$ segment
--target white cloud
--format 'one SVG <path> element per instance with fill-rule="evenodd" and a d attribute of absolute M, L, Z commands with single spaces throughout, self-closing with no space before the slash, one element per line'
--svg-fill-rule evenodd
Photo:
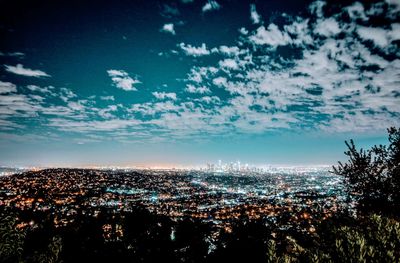
<path fill-rule="evenodd" d="M 190 93 L 195 93 L 202 94 L 211 93 L 210 89 L 204 86 L 198 87 L 195 86 L 191 84 L 188 84 L 185 90 Z"/>
<path fill-rule="evenodd" d="M 393 41 L 400 40 L 400 23 L 392 23 L 390 29 L 389 29 L 374 27 L 370 27 L 358 26 L 357 28 L 357 32 L 361 39 L 365 40 L 369 40 L 373 42 L 375 46 L 379 47 L 385 50 L 386 50 L 391 47 L 390 46 Z"/>
<path fill-rule="evenodd" d="M 359 2 L 355 2 L 354 4 L 346 8 L 347 12 L 351 19 L 357 19 L 359 18 L 363 20 L 363 21 L 367 21 L 368 19 L 365 13 L 364 5 Z"/>
<path fill-rule="evenodd" d="M 14 83 L 0 81 L 0 94 L 14 93 L 17 92 L 16 85 L 12 84 Z"/>
<path fill-rule="evenodd" d="M 247 35 L 249 33 L 247 29 L 243 27 L 239 29 L 239 32 L 243 35 Z"/>
<path fill-rule="evenodd" d="M 260 26 L 257 30 L 256 33 L 250 36 L 249 39 L 251 42 L 257 45 L 268 45 L 272 47 L 275 47 L 285 45 L 291 43 L 291 39 L 289 35 L 285 32 L 280 30 L 279 29 L 275 24 L 270 24 L 266 30 L 264 26 Z"/>
<path fill-rule="evenodd" d="M 209 104 L 213 104 L 215 107 L 215 103 L 216 104 L 220 102 L 220 98 L 216 96 L 203 96 L 205 97 L 201 97 L 198 101 L 203 102 Z"/>
<path fill-rule="evenodd" d="M 121 70 L 115 70 L 111 69 L 107 71 L 108 74 L 111 78 L 115 86 L 126 91 L 137 91 L 136 87 L 134 85 L 141 83 L 139 80 L 131 78 L 125 71 Z"/>
<path fill-rule="evenodd" d="M 167 99 L 176 100 L 177 98 L 176 93 L 157 92 L 152 92 L 153 96 L 155 96 L 157 99 L 162 100 Z"/>
<path fill-rule="evenodd" d="M 209 0 L 202 8 L 202 12 L 207 12 L 215 10 L 219 10 L 221 7 L 222 6 L 215 1 L 211 0 Z"/>
<path fill-rule="evenodd" d="M 193 67 L 188 75 L 188 80 L 193 82 L 198 83 L 202 82 L 204 78 L 206 78 L 210 76 L 213 76 L 219 70 L 215 67 Z"/>
<path fill-rule="evenodd" d="M 11 57 L 24 57 L 25 55 L 24 53 L 20 52 L 8 52 L 4 53 L 0 51 L 0 56 Z"/>
<path fill-rule="evenodd" d="M 317 34 L 329 37 L 336 35 L 341 32 L 338 22 L 333 18 L 327 18 L 329 19 L 324 19 L 318 22 L 317 27 L 316 25 L 315 31 Z"/>
<path fill-rule="evenodd" d="M 134 119 L 127 120 L 121 119 L 114 119 L 98 121 L 79 121 L 56 118 L 51 120 L 49 125 L 57 128 L 64 131 L 81 132 L 85 132 L 110 131 L 115 132 L 113 131 L 124 129 L 129 127 L 136 126 L 142 122 Z"/>
<path fill-rule="evenodd" d="M 68 102 L 70 99 L 78 97 L 77 96 L 72 90 L 65 88 L 61 88 L 60 91 L 60 93 L 58 97 L 64 101 L 64 102 Z"/>
<path fill-rule="evenodd" d="M 203 44 L 199 47 L 195 47 L 190 45 L 191 44 L 185 45 L 185 43 L 180 43 L 179 46 L 184 52 L 185 54 L 189 56 L 198 57 L 208 55 L 210 54 L 210 52 L 207 48 L 204 42 Z"/>
<path fill-rule="evenodd" d="M 233 59 L 226 59 L 221 61 L 220 60 L 219 65 L 220 67 L 225 69 L 229 69 L 238 70 L 239 68 L 239 66 L 237 62 Z"/>
<path fill-rule="evenodd" d="M 229 56 L 235 56 L 239 55 L 240 50 L 239 47 L 235 46 L 230 47 L 223 45 L 218 48 L 217 51 L 224 55 Z"/>
<path fill-rule="evenodd" d="M 318 17 L 323 17 L 324 15 L 324 11 L 323 9 L 327 2 L 318 0 L 310 4 L 309 8 L 312 13 L 314 14 Z"/>
<path fill-rule="evenodd" d="M 100 99 L 103 100 L 115 101 L 115 100 L 114 96 L 100 96 Z"/>
<path fill-rule="evenodd" d="M 105 119 L 110 119 L 115 118 L 113 112 L 117 111 L 118 107 L 117 105 L 110 105 L 105 108 L 99 109 L 98 110 L 98 115 Z"/>
<path fill-rule="evenodd" d="M 173 35 L 177 34 L 176 33 L 174 29 L 174 24 L 172 23 L 167 23 L 169 24 L 164 24 L 161 30 L 163 32 L 169 33 Z"/>
<path fill-rule="evenodd" d="M 292 43 L 298 46 L 303 46 L 304 44 L 308 45 L 312 44 L 314 40 L 311 34 L 311 32 L 309 26 L 309 20 L 307 19 L 303 19 L 305 20 L 295 21 L 291 24 L 287 25 L 284 26 L 284 30 L 294 36 L 292 39 Z"/>
<path fill-rule="evenodd" d="M 390 41 L 400 40 L 400 23 L 395 23 L 391 25 L 392 30 L 389 33 L 388 31 L 389 38 L 392 40 Z"/>
<path fill-rule="evenodd" d="M 224 77 L 216 77 L 218 78 L 214 78 L 212 82 L 213 82 L 213 84 L 219 87 L 223 87 L 227 86 L 227 79 Z"/>
<path fill-rule="evenodd" d="M 0 119 L 4 119 L 10 117 L 10 116 L 20 118 L 38 117 L 38 113 L 45 114 L 53 114 L 59 116 L 67 116 L 70 118 L 79 118 L 83 116 L 82 112 L 74 113 L 73 108 L 78 106 L 77 104 L 82 103 L 82 104 L 86 103 L 83 101 L 79 101 L 75 102 L 76 104 L 71 104 L 68 97 L 65 106 L 57 106 L 49 105 L 45 100 L 45 96 L 66 97 L 66 88 L 60 89 L 57 93 L 53 91 L 51 86 L 43 89 L 37 86 L 29 85 L 30 89 L 29 90 L 37 92 L 38 91 L 42 93 L 41 95 L 33 94 L 23 94 L 9 93 L 5 95 L 0 95 Z M 47 90 L 52 90 L 48 92 Z M 70 94 L 70 98 L 72 98 Z"/>
<path fill-rule="evenodd" d="M 182 106 L 179 105 L 175 105 L 174 102 L 170 100 L 165 100 L 167 101 L 152 103 L 143 103 L 133 104 L 130 110 L 135 113 L 140 113 L 145 116 L 154 115 L 157 113 L 176 112 L 177 112 L 182 110 Z"/>
<path fill-rule="evenodd" d="M 86 99 L 82 99 L 68 88 L 61 88 L 57 89 L 51 86 L 45 87 L 41 87 L 34 85 L 28 85 L 24 91 L 27 94 L 17 94 L 14 86 L 6 82 L 0 82 L 0 91 L 0 123 L 8 123 L 8 130 L 12 130 L 18 128 L 26 128 L 19 124 L 18 118 L 33 118 L 33 122 L 38 122 L 37 125 L 50 126 L 65 131 L 89 133 L 93 131 L 109 131 L 116 127 L 119 122 L 121 129 L 125 127 L 130 127 L 130 124 L 125 126 L 126 121 L 117 120 L 112 122 L 92 121 L 93 117 L 98 117 L 110 119 L 116 118 L 114 113 L 121 104 L 109 105 L 105 108 L 100 108 L 94 107 L 95 102 Z M 55 97 L 61 99 L 62 103 L 54 100 L 45 100 L 49 97 Z M 139 122 L 130 120 L 132 126 Z M 107 96 L 107 100 L 113 98 L 112 96 Z M 28 131 L 34 133 L 36 129 Z M 5 92 L 7 90 L 12 92 Z"/>
<path fill-rule="evenodd" d="M 85 110 L 85 107 L 82 102 L 76 101 L 69 101 L 71 102 L 67 102 L 69 103 L 67 104 L 69 108 L 75 111 L 76 111 L 80 112 Z"/>
<path fill-rule="evenodd" d="M 56 96 L 60 95 L 55 92 L 55 87 L 52 86 L 42 87 L 35 85 L 27 85 L 26 88 L 31 91 L 36 92 L 42 93 L 48 95 L 55 97 L 58 97 Z"/>
<path fill-rule="evenodd" d="M 389 40 L 387 36 L 386 30 L 381 28 L 366 27 L 362 27 L 360 26 L 357 30 L 358 35 L 364 40 L 370 40 L 377 46 L 384 48 L 388 46 L 389 42 Z"/>
<path fill-rule="evenodd" d="M 261 21 L 261 17 L 257 12 L 255 4 L 251 4 L 250 7 L 250 18 L 253 24 L 259 24 Z"/>
<path fill-rule="evenodd" d="M 9 130 L 11 131 L 15 129 L 21 129 L 25 127 L 25 126 L 18 124 L 8 120 L 4 120 L 0 119 L 0 130 L 2 131 Z"/>
<path fill-rule="evenodd" d="M 366 115 L 360 112 L 356 112 L 353 114 L 346 113 L 339 117 L 333 118 L 326 123 L 322 124 L 320 127 L 322 130 L 328 133 L 346 132 L 350 132 L 367 133 L 373 131 L 379 127 L 394 127 L 398 126 L 398 122 L 391 118 L 386 114 L 380 113 L 372 115 Z"/>
<path fill-rule="evenodd" d="M 19 75 L 21 75 L 31 77 L 50 77 L 50 75 L 40 70 L 34 70 L 27 68 L 23 68 L 25 67 L 21 64 L 17 64 L 16 66 L 5 65 L 6 71 Z"/>

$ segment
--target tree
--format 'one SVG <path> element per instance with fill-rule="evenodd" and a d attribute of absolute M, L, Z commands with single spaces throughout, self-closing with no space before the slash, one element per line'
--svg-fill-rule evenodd
<path fill-rule="evenodd" d="M 358 206 L 359 212 L 376 212 L 398 216 L 400 212 L 400 128 L 393 127 L 388 129 L 388 137 L 389 145 L 384 145 L 374 146 L 370 149 L 366 150 L 363 149 L 357 150 L 353 140 L 346 142 L 348 149 L 345 153 L 349 158 L 348 162 L 343 164 L 339 162 L 338 166 L 332 168 L 335 174 L 343 176 L 349 194 L 358 201 Z"/>
<path fill-rule="evenodd" d="M 0 215 L 0 262 L 21 262 L 21 258 L 23 251 L 24 241 L 26 233 L 24 231 L 20 230 L 16 227 L 17 221 L 15 214 L 6 215 L 2 213 Z"/>

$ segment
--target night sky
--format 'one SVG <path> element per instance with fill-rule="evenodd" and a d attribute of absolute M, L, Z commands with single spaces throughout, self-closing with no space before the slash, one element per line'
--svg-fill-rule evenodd
<path fill-rule="evenodd" d="M 332 164 L 344 157 L 344 140 L 352 138 L 362 147 L 385 142 L 387 127 L 400 125 L 400 0 L 354 2 L 350 1 L 284 1 L 186 0 L 164 1 L 137 0 L 95 1 L 38 1 L 0 0 L 0 165 L 76 166 L 95 165 L 140 165 L 159 166 L 200 165 L 210 162 L 239 160 L 253 164 Z"/>

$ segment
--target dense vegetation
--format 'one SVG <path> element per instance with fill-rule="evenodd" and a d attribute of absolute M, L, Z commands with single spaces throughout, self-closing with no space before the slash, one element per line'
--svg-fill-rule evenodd
<path fill-rule="evenodd" d="M 394 215 L 399 212 L 400 204 L 400 130 L 393 127 L 388 129 L 389 137 L 388 135 L 389 145 L 387 146 L 383 145 L 375 146 L 370 149 L 366 150 L 361 149 L 357 150 L 353 141 L 345 142 L 349 149 L 345 153 L 349 158 L 348 163 L 343 164 L 339 162 L 338 166 L 333 168 L 336 174 L 344 176 L 348 192 L 354 198 L 358 201 L 358 211 L 361 213 L 375 212 L 390 215 Z"/>
<path fill-rule="evenodd" d="M 334 172 L 344 176 L 349 196 L 357 200 L 356 215 L 345 211 L 340 211 L 333 217 L 319 224 L 315 232 L 310 233 L 295 229 L 279 229 L 272 221 L 262 220 L 233 222 L 232 232 L 219 231 L 219 239 L 212 239 L 212 233 L 216 232 L 211 225 L 188 219 L 177 222 L 165 217 L 152 214 L 140 207 L 136 207 L 129 213 L 114 214 L 105 209 L 96 217 L 90 216 L 78 210 L 74 223 L 56 229 L 53 224 L 54 216 L 51 212 L 34 212 L 6 209 L 0 210 L 0 262 L 183 262 L 400 262 L 400 223 L 399 219 L 400 167 L 400 129 L 389 128 L 389 144 L 385 146 L 375 146 L 368 150 L 357 150 L 353 141 L 346 143 L 349 149 L 345 154 L 349 157 L 349 161 L 334 168 Z M 18 227 L 18 220 L 41 222 L 33 227 L 24 228 Z"/>

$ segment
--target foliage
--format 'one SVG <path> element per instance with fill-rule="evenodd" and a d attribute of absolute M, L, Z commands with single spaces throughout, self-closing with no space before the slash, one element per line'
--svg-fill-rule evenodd
<path fill-rule="evenodd" d="M 16 228 L 17 218 L 12 214 L 7 214 L 9 215 L 3 214 L 5 215 L 0 216 L 0 262 L 18 262 L 21 260 L 21 256 L 23 251 L 23 247 L 25 236 L 25 232 L 21 231 Z"/>
<path fill-rule="evenodd" d="M 62 250 L 62 241 L 61 237 L 57 236 L 56 236 L 51 239 L 51 241 L 47 248 L 43 253 L 37 254 L 33 257 L 33 262 L 42 263 L 55 263 L 60 262 L 60 254 Z"/>
<path fill-rule="evenodd" d="M 360 212 L 377 212 L 387 214 L 398 214 L 400 210 L 400 128 L 393 127 L 388 129 L 388 134 L 389 146 L 383 145 L 374 146 L 370 149 L 366 150 L 363 149 L 357 150 L 353 140 L 346 142 L 348 149 L 345 153 L 349 158 L 348 162 L 343 164 L 340 161 L 338 166 L 333 168 L 335 173 L 344 177 L 349 194 L 358 201 L 358 208 Z"/>
<path fill-rule="evenodd" d="M 375 215 L 371 215 L 359 226 L 350 227 L 348 226 L 341 226 L 334 229 L 335 239 L 335 246 L 333 249 L 333 258 L 342 262 L 397 262 L 400 257 L 400 223 L 394 220 Z"/>
<path fill-rule="evenodd" d="M 268 241 L 267 253 L 268 262 L 347 262 L 351 263 L 358 262 L 399 262 L 400 258 L 400 223 L 392 219 L 385 218 L 378 215 L 373 215 L 361 220 L 354 221 L 352 225 L 337 225 L 328 230 L 333 235 L 324 235 L 329 238 L 319 239 L 313 247 L 305 248 L 298 244 L 294 239 L 290 238 L 291 243 L 291 248 L 279 254 L 275 240 Z M 318 234 L 327 234 L 321 232 Z"/>
<path fill-rule="evenodd" d="M 111 213 L 105 213 L 95 218 L 91 216 L 78 216 L 79 222 L 57 229 L 47 227 L 48 237 L 43 238 L 44 230 L 40 225 L 29 231 L 20 231 L 15 228 L 16 215 L 1 217 L 1 262 L 111 262 L 159 262 L 164 260 L 168 262 L 219 262 L 223 261 L 238 262 L 272 262 L 276 263 L 303 262 L 400 262 L 400 222 L 380 215 L 372 215 L 363 217 L 343 219 L 343 215 L 328 220 L 317 227 L 317 231 L 308 238 L 304 238 L 300 234 L 281 229 L 262 221 L 239 221 L 235 223 L 230 233 L 220 232 L 218 240 L 210 239 L 212 231 L 207 224 L 186 219 L 181 221 L 174 222 L 139 209 L 119 217 Z M 102 228 L 103 224 L 122 225 L 123 235 L 118 239 L 105 240 Z M 171 239 L 171 230 L 174 230 L 175 239 Z M 212 242 L 215 248 L 210 250 Z M 310 238 L 312 242 L 304 242 Z"/>

